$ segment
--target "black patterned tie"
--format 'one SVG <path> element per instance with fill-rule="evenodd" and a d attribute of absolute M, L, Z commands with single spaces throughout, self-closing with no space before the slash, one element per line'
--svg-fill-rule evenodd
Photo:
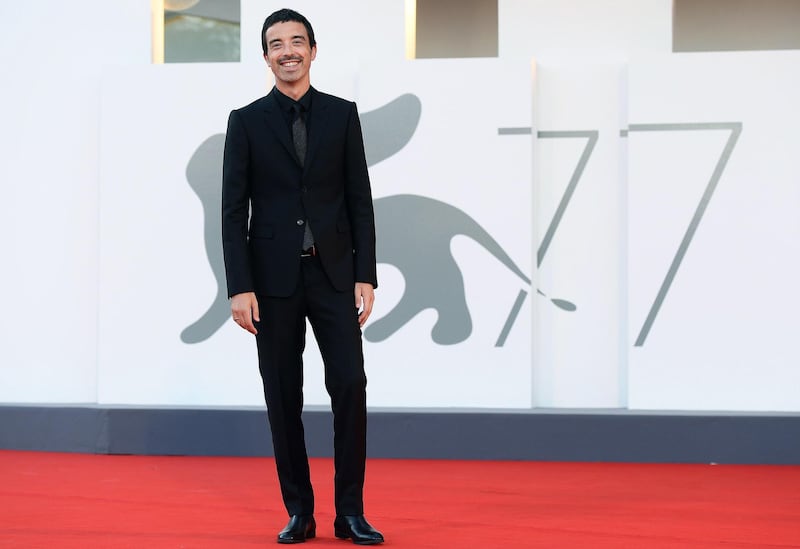
<path fill-rule="evenodd" d="M 304 164 L 307 147 L 307 132 L 306 125 L 303 119 L 302 107 L 298 104 L 294 104 L 292 108 L 294 116 L 294 120 L 292 126 L 292 133 L 295 150 L 302 167 Z"/>
<path fill-rule="evenodd" d="M 292 107 L 294 118 L 292 125 L 292 135 L 296 153 L 302 167 L 304 164 L 307 148 L 307 129 L 303 117 L 302 108 L 299 104 L 295 103 Z M 314 238 L 308 221 L 306 219 L 304 233 L 302 250 L 306 250 L 310 248 L 314 245 Z"/>

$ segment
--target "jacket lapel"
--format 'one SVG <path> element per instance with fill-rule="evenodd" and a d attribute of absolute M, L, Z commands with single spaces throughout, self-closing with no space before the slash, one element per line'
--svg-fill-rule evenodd
<path fill-rule="evenodd" d="M 289 132 L 283 115 L 280 111 L 280 107 L 278 102 L 274 96 L 274 91 L 271 91 L 264 99 L 263 103 L 265 114 L 264 118 L 266 124 L 278 140 L 284 147 L 289 155 L 297 162 L 297 159 L 294 145 L 291 141 Z"/>
<path fill-rule="evenodd" d="M 310 91 L 312 94 L 309 143 L 304 171 L 307 171 L 314 159 L 314 154 L 318 151 L 321 141 L 321 137 L 327 130 L 327 125 L 329 114 L 327 97 L 321 94 L 311 87 Z"/>

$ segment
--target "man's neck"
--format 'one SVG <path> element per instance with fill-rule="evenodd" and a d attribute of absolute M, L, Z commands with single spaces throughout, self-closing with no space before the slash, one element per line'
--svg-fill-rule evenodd
<path fill-rule="evenodd" d="M 296 101 L 303 97 L 307 93 L 310 88 L 310 81 L 306 80 L 305 81 L 292 83 L 280 82 L 276 82 L 276 87 L 280 92 Z"/>

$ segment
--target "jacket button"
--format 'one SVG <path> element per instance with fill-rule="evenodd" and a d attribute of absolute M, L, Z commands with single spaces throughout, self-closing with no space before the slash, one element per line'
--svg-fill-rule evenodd
<path fill-rule="evenodd" d="M 304 220 L 300 219 L 299 218 L 296 222 L 296 223 L 298 226 L 302 226 L 304 224 Z"/>

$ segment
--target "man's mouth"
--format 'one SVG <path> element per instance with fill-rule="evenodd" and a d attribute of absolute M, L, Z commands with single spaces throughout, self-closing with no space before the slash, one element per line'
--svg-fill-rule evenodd
<path fill-rule="evenodd" d="M 293 58 L 291 59 L 280 60 L 280 66 L 289 68 L 294 67 L 300 64 L 301 60 L 302 59 Z"/>

